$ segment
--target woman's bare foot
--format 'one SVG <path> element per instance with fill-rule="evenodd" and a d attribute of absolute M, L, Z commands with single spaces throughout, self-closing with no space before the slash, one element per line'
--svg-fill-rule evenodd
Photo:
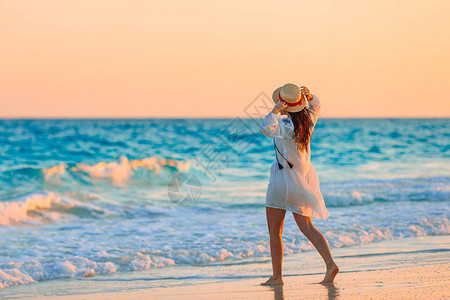
<path fill-rule="evenodd" d="M 336 275 L 338 274 L 339 270 L 338 266 L 334 264 L 332 267 L 328 268 L 327 267 L 327 271 L 323 280 L 320 282 L 318 283 L 328 283 L 333 282 Z"/>
<path fill-rule="evenodd" d="M 262 286 L 271 285 L 282 285 L 284 284 L 282 278 L 278 278 L 274 279 L 273 276 L 269 278 L 265 283 L 261 283 Z"/>

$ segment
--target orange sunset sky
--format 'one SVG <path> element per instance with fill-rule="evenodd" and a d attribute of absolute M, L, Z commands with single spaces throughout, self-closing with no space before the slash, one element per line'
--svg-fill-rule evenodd
<path fill-rule="evenodd" d="M 62 0 L 46 1 L 0 0 L 0 118 L 29 117 L 226 117 L 245 116 L 244 109 L 261 91 L 270 96 L 275 88 L 289 82 L 307 86 L 323 102 L 322 117 L 450 117 L 450 1 L 381 0 L 377 1 L 346 0 L 338 1 L 242 1 Z"/>

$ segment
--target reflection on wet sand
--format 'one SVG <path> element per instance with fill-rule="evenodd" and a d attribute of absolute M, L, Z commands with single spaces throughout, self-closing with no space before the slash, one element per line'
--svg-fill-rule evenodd
<path fill-rule="evenodd" d="M 272 291 L 273 289 L 274 295 L 274 299 L 277 300 L 284 300 L 283 285 L 273 285 L 275 286 L 271 286 Z"/>
<path fill-rule="evenodd" d="M 322 283 L 321 285 L 325 287 L 328 291 L 328 299 L 331 300 L 338 299 L 338 298 L 340 295 L 339 290 L 334 283 L 335 282 L 330 282 L 332 283 Z"/>
<path fill-rule="evenodd" d="M 340 289 L 334 284 L 336 283 L 317 283 L 324 287 L 327 294 L 329 300 L 332 300 L 339 299 L 340 295 Z M 285 299 L 284 286 L 282 285 L 272 285 L 274 286 L 270 286 L 270 288 L 274 293 L 274 300 L 283 300 Z M 286 299 L 289 299 L 291 297 L 286 296 Z M 297 295 L 301 297 L 301 294 Z"/>

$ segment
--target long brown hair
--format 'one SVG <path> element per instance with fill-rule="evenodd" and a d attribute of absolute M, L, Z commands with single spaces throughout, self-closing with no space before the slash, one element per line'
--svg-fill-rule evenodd
<path fill-rule="evenodd" d="M 314 125 L 310 115 L 310 110 L 306 108 L 298 112 L 288 112 L 294 125 L 294 133 L 292 138 L 297 144 L 299 150 L 307 150 L 311 135 L 311 129 Z"/>

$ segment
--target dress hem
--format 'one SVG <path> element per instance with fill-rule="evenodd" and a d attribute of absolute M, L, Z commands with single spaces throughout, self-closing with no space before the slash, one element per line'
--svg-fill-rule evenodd
<path fill-rule="evenodd" d="M 266 204 L 265 206 L 268 207 L 272 208 L 281 209 L 287 211 L 291 211 L 289 212 L 295 213 L 302 216 L 314 218 L 321 220 L 325 220 L 331 215 L 327 214 L 329 215 L 325 218 L 319 218 L 315 216 L 311 216 L 305 215 L 295 211 L 284 208 L 283 208 L 272 206 Z"/>

